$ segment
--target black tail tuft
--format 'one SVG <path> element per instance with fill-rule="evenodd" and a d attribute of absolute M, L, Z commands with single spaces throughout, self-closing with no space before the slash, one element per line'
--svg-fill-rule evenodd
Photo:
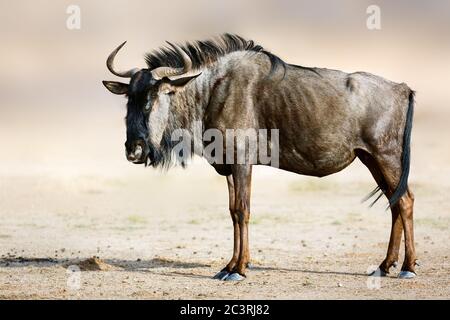
<path fill-rule="evenodd" d="M 392 207 L 396 204 L 407 190 L 408 184 L 408 180 L 410 168 L 410 150 L 411 134 L 413 117 L 414 109 L 414 98 L 415 92 L 411 90 L 409 96 L 409 103 L 407 113 L 405 126 L 403 138 L 403 149 L 401 161 L 402 167 L 402 171 L 399 182 L 396 189 L 392 195 L 389 200 L 389 206 Z"/>
<path fill-rule="evenodd" d="M 384 193 L 380 186 L 378 186 L 373 190 L 363 199 L 362 198 L 362 202 L 364 202 L 368 200 L 374 196 L 378 193 L 379 193 L 377 197 L 376 197 L 374 201 L 373 200 L 369 206 L 370 207 L 372 207 L 381 197 Z"/>

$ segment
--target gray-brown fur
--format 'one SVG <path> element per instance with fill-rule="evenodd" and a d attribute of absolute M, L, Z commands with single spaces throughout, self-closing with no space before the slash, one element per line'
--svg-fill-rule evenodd
<path fill-rule="evenodd" d="M 301 174 L 321 177 L 343 170 L 357 157 L 368 167 L 375 179 L 379 188 L 390 200 L 393 219 L 393 224 L 387 257 L 380 266 L 381 272 L 387 272 L 397 259 L 402 231 L 405 235 L 406 258 L 402 268 L 403 274 L 414 274 L 415 258 L 412 218 L 413 196 L 407 185 L 409 169 L 409 148 L 413 103 L 413 92 L 406 84 L 399 84 L 365 72 L 346 73 L 341 71 L 319 68 L 309 68 L 287 64 L 252 43 L 240 42 L 240 46 L 228 43 L 226 36 L 213 44 L 213 49 L 206 50 L 203 58 L 200 46 L 188 45 L 183 49 L 190 56 L 195 74 L 181 83 L 166 78 L 157 82 L 149 89 L 144 85 L 135 85 L 141 79 L 140 72 L 149 75 L 150 69 L 143 69 L 133 76 L 130 87 L 144 87 L 144 92 L 131 93 L 144 99 L 142 104 L 149 104 L 153 110 L 166 106 L 170 114 L 163 126 L 164 131 L 160 145 L 151 142 L 152 128 L 138 134 L 147 138 L 139 143 L 150 149 L 137 163 L 158 162 L 151 154 L 157 154 L 167 157 L 159 163 L 170 163 L 171 144 L 166 141 L 171 130 L 182 127 L 188 129 L 194 121 L 202 121 L 203 129 L 216 128 L 225 133 L 225 129 L 279 129 L 279 168 Z M 249 260 L 248 239 L 248 223 L 250 212 L 251 164 L 213 164 L 218 173 L 227 176 L 230 195 L 230 210 L 234 226 L 234 256 L 220 276 L 235 278 L 244 275 Z M 169 67 L 183 67 L 174 50 L 147 57 L 147 61 L 152 68 L 163 66 L 165 55 Z M 122 93 L 126 84 L 104 83 L 113 92 Z M 144 112 L 141 118 L 149 123 L 153 121 Z M 127 109 L 143 107 L 129 105 Z"/>

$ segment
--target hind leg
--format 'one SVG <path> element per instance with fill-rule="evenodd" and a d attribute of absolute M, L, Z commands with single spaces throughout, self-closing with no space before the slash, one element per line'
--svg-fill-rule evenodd
<path fill-rule="evenodd" d="M 399 200 L 392 208 L 392 212 L 398 215 L 396 219 L 396 226 L 397 230 L 401 230 L 399 219 L 401 222 L 405 238 L 405 258 L 399 277 L 402 278 L 411 278 L 415 276 L 415 271 L 416 257 L 414 241 L 413 220 L 413 214 L 414 196 L 408 186 L 406 192 L 401 196 Z M 387 188 L 385 193 L 388 198 L 392 198 L 391 197 L 397 187 L 401 172 L 401 165 L 398 160 L 400 158 L 395 156 L 387 157 L 386 156 L 376 161 L 379 163 L 380 169 L 387 184 Z M 397 253 L 397 255 L 393 254 L 390 256 L 388 251 L 387 261 L 390 262 L 393 257 L 398 257 L 398 248 L 401 241 L 401 235 L 397 235 L 392 244 Z"/>
<path fill-rule="evenodd" d="M 403 195 L 398 204 L 400 210 L 401 218 L 402 218 L 405 237 L 405 259 L 402 266 L 401 271 L 399 275 L 400 278 L 411 278 L 415 277 L 416 256 L 415 249 L 414 239 L 413 220 L 413 212 L 414 196 L 408 187 L 407 192 Z"/>
<path fill-rule="evenodd" d="M 402 236 L 403 226 L 401 215 L 398 206 L 394 206 L 391 210 L 392 220 L 391 230 L 389 243 L 386 257 L 380 265 L 376 273 L 383 276 L 389 273 L 389 269 L 393 266 L 395 267 L 397 264 L 399 253 Z M 382 172 L 379 164 L 372 155 L 362 150 L 357 150 L 356 153 L 361 162 L 368 168 L 377 183 L 378 187 L 389 195 L 390 191 L 386 180 Z"/>
<path fill-rule="evenodd" d="M 402 237 L 403 226 L 400 210 L 396 207 L 391 208 L 392 222 L 390 237 L 388 248 L 387 252 L 386 257 L 380 265 L 379 268 L 380 272 L 385 274 L 389 273 L 389 270 L 392 266 L 397 267 L 398 259 Z"/>

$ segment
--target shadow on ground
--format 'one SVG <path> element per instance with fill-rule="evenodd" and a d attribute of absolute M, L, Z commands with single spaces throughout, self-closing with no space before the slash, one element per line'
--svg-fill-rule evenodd
<path fill-rule="evenodd" d="M 191 262 L 185 262 L 157 257 L 150 260 L 132 260 L 110 259 L 100 260 L 104 263 L 127 271 L 144 271 L 147 269 L 166 267 L 164 268 L 179 268 L 183 269 L 190 268 L 206 268 L 211 266 L 207 264 Z M 85 261 L 90 260 L 93 258 L 79 259 L 62 259 L 43 257 L 9 257 L 0 259 L 0 267 L 4 268 L 6 267 L 13 268 L 20 267 L 37 266 L 39 267 L 57 265 L 67 266 L 72 265 L 77 265 Z"/>
<path fill-rule="evenodd" d="M 148 260 L 135 260 L 113 259 L 98 260 L 103 264 L 110 266 L 112 270 L 119 271 L 142 272 L 149 271 L 149 269 L 161 268 L 182 269 L 205 268 L 211 268 L 210 264 L 191 262 L 187 262 L 158 257 Z M 32 266 L 39 267 L 49 267 L 59 265 L 65 267 L 73 265 L 80 265 L 93 258 L 79 259 L 60 259 L 40 257 L 9 257 L 0 259 L 0 268 L 16 268 Z M 366 273 L 360 273 L 333 271 L 307 270 L 303 269 L 257 266 L 253 266 L 248 270 L 255 271 L 265 271 L 288 272 L 311 274 L 320 274 L 353 276 L 366 277 Z M 205 276 L 193 273 L 189 273 L 174 271 L 173 272 L 161 273 L 161 275 L 173 275 L 197 278 L 205 278 Z M 95 269 L 87 271 L 97 271 Z"/>

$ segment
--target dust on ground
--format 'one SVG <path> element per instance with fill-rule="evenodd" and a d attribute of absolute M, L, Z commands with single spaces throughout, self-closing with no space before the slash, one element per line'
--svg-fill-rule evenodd
<path fill-rule="evenodd" d="M 0 171 L 0 299 L 109 299 L 114 298 L 151 299 L 393 299 L 448 299 L 450 295 L 449 235 L 450 209 L 448 198 L 450 191 L 450 151 L 439 142 L 449 134 L 448 128 L 419 115 L 414 128 L 411 186 L 416 195 L 415 214 L 416 250 L 422 266 L 417 268 L 418 276 L 411 280 L 399 280 L 395 268 L 386 278 L 370 278 L 366 275 L 385 258 L 390 229 L 390 213 L 385 210 L 386 200 L 371 208 L 360 201 L 375 185 L 366 168 L 356 161 L 347 169 L 335 175 L 321 179 L 299 176 L 268 168 L 256 168 L 254 174 L 250 231 L 250 246 L 253 266 L 244 282 L 222 282 L 210 278 L 227 263 L 232 251 L 232 226 L 227 207 L 227 189 L 225 179 L 217 175 L 212 168 L 198 161 L 186 170 L 175 169 L 167 173 L 128 164 L 122 155 L 122 140 L 114 139 L 104 149 L 117 144 L 117 151 L 108 155 L 111 161 L 103 161 L 101 153 L 81 151 L 62 142 L 60 148 L 67 147 L 72 156 L 71 162 L 41 162 L 26 167 L 5 152 L 4 162 L 12 159 Z M 85 157 L 96 166 L 91 167 L 82 164 Z M 8 145 L 8 153 L 15 149 Z M 114 130 L 123 130 L 122 125 Z"/>

